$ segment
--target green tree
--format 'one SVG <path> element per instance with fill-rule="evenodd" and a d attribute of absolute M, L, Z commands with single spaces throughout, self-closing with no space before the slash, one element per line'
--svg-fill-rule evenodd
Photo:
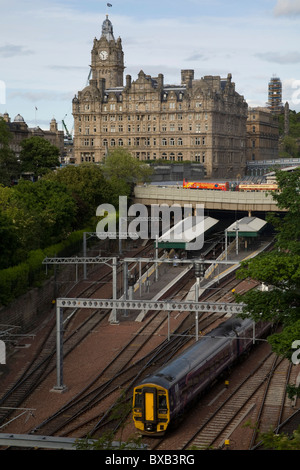
<path fill-rule="evenodd" d="M 283 146 L 283 150 L 279 153 L 279 156 L 285 158 L 285 157 L 289 158 L 294 157 L 298 157 L 299 153 L 298 148 L 297 139 L 288 135 L 283 137 L 282 142 Z"/>
<path fill-rule="evenodd" d="M 109 181 L 113 182 L 114 186 L 119 188 L 124 195 L 129 195 L 133 184 L 139 182 L 148 182 L 153 171 L 150 166 L 134 158 L 126 149 L 119 148 L 109 153 L 109 154 L 106 158 L 103 167 L 104 174 Z"/>
<path fill-rule="evenodd" d="M 259 434 L 262 441 L 262 445 L 265 450 L 300 450 L 300 427 L 293 432 L 292 437 L 285 433 L 276 434 L 271 430 L 268 432 Z"/>
<path fill-rule="evenodd" d="M 18 239 L 16 231 L 13 222 L 8 215 L 0 211 L 0 270 L 8 267 L 17 262 L 18 243 Z"/>
<path fill-rule="evenodd" d="M 20 154 L 21 166 L 21 171 L 24 173 L 33 173 L 35 179 L 45 174 L 52 169 L 60 165 L 59 160 L 59 149 L 48 141 L 41 137 L 35 136 L 22 140 L 21 145 L 22 149 Z"/>
<path fill-rule="evenodd" d="M 84 164 L 79 166 L 70 166 L 63 168 L 56 172 L 47 174 L 44 179 L 58 182 L 63 184 L 67 187 L 77 206 L 77 227 L 81 227 L 86 223 L 90 221 L 92 217 L 95 217 L 97 207 L 102 203 L 107 202 L 117 206 L 119 193 L 111 183 L 105 180 L 102 169 L 98 165 L 88 164 Z"/>
<path fill-rule="evenodd" d="M 18 178 L 20 171 L 20 166 L 17 158 L 14 152 L 10 147 L 10 144 L 12 140 L 12 135 L 9 129 L 7 124 L 2 117 L 0 120 L 0 184 L 8 186 L 12 185 L 13 180 Z"/>
<path fill-rule="evenodd" d="M 18 185 L 14 188 L 15 196 L 18 206 L 23 209 L 23 213 L 25 213 L 27 218 L 32 220 L 32 227 L 34 230 L 29 235 L 33 243 L 32 249 L 43 247 L 58 242 L 66 237 L 69 232 L 72 231 L 76 220 L 76 204 L 66 186 L 56 181 L 49 181 L 42 178 L 35 183 L 28 181 L 20 181 Z"/>
<path fill-rule="evenodd" d="M 5 240 L 2 241 L 8 246 L 11 242 L 11 236 L 16 237 L 17 241 L 17 246 L 14 252 L 14 257 L 11 260 L 10 266 L 14 264 L 14 259 L 23 260 L 26 255 L 28 249 L 34 249 L 33 241 L 33 237 L 35 225 L 35 221 L 26 208 L 20 201 L 18 197 L 16 196 L 15 187 L 8 187 L 0 186 L 0 203 L 1 211 L 6 220 L 5 225 L 10 227 L 8 229 L 2 228 L 5 232 Z M 13 242 L 12 246 L 16 246 Z"/>
<path fill-rule="evenodd" d="M 276 229 L 276 243 L 274 249 L 270 252 L 244 262 L 238 272 L 236 277 L 243 279 L 249 277 L 269 285 L 270 289 L 264 292 L 253 290 L 241 296 L 237 296 L 237 300 L 245 303 L 244 314 L 249 313 L 255 321 L 263 320 L 275 322 L 280 322 L 283 326 L 282 332 L 268 338 L 274 352 L 290 359 L 293 352 L 292 347 L 293 342 L 300 339 L 300 191 L 300 169 L 292 173 L 279 171 L 275 172 L 280 190 L 272 196 L 277 202 L 279 208 L 287 210 L 285 214 L 273 214 L 268 219 Z"/>

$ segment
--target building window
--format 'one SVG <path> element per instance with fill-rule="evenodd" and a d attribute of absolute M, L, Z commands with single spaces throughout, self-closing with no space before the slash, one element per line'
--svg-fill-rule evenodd
<path fill-rule="evenodd" d="M 162 144 L 163 146 L 167 146 L 167 139 L 165 138 L 162 139 Z"/>

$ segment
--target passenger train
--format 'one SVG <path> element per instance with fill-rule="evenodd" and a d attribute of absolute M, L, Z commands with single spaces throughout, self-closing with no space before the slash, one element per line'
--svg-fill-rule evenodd
<path fill-rule="evenodd" d="M 203 392 L 242 355 L 250 348 L 253 342 L 253 330 L 255 326 L 255 338 L 261 337 L 269 330 L 270 324 L 262 323 L 254 325 L 253 321 L 249 319 L 232 318 L 219 326 L 211 332 L 209 336 L 205 336 L 187 349 L 180 355 L 172 360 L 152 374 L 148 376 L 138 385 L 134 388 L 133 399 L 133 418 L 136 429 L 145 435 L 154 436 L 163 435 L 171 424 L 182 418 L 189 405 Z"/>
<path fill-rule="evenodd" d="M 222 183 L 206 182 L 189 182 L 184 179 L 183 182 L 183 188 L 186 189 L 214 190 L 229 191 L 229 190 L 236 191 L 273 191 L 278 189 L 278 185 L 273 183 L 258 184 L 250 183 L 242 183 L 238 184 L 226 182 Z"/>

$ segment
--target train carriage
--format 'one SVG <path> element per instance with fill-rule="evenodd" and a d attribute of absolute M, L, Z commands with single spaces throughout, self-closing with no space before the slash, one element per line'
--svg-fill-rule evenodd
<path fill-rule="evenodd" d="M 183 180 L 183 188 L 188 189 L 192 189 L 215 190 L 228 191 L 229 189 L 229 183 L 227 182 L 222 183 L 212 182 L 188 182 L 187 180 Z"/>
<path fill-rule="evenodd" d="M 154 374 L 146 377 L 134 390 L 133 399 L 133 418 L 136 428 L 143 434 L 155 436 L 164 434 L 171 422 L 174 422 L 183 415 L 190 403 L 214 382 L 222 372 L 226 370 L 234 361 L 250 347 L 252 343 L 253 322 L 249 319 L 243 320 L 234 318 L 221 325 L 212 332 L 191 346 L 179 356 L 162 367 Z M 268 326 L 256 328 L 256 336 L 260 335 Z"/>
<path fill-rule="evenodd" d="M 190 182 L 184 179 L 183 182 L 183 188 L 186 189 L 210 190 L 225 191 L 252 191 L 250 192 L 259 191 L 275 191 L 279 189 L 278 185 L 275 183 L 272 184 L 268 183 L 260 183 L 256 184 L 252 183 L 238 183 L 240 184 L 225 182 L 221 183 L 213 182 Z"/>

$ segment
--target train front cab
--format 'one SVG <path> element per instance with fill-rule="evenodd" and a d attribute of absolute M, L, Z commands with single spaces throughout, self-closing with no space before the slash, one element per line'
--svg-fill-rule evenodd
<path fill-rule="evenodd" d="M 133 401 L 133 418 L 136 428 L 143 434 L 156 436 L 164 434 L 170 421 L 170 410 L 168 393 L 165 388 L 150 384 L 136 387 L 134 390 Z"/>

